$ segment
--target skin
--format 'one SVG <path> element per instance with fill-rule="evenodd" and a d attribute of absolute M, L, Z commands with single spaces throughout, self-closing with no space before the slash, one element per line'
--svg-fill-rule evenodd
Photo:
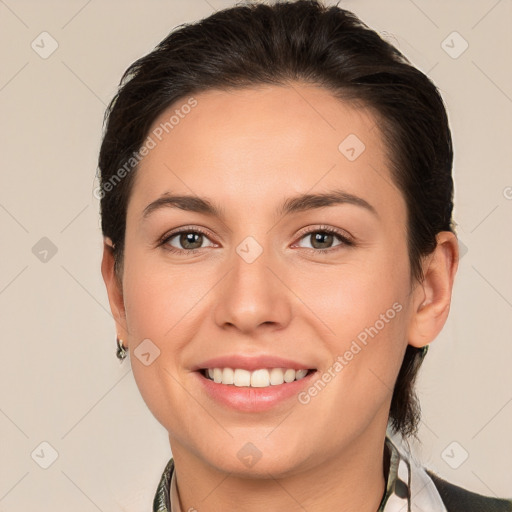
<path fill-rule="evenodd" d="M 393 184 L 384 146 L 375 116 L 368 110 L 350 106 L 318 86 L 295 83 L 284 86 L 267 86 L 226 91 L 211 90 L 194 96 L 199 104 L 171 130 L 141 162 L 127 210 L 124 265 L 120 283 L 115 278 L 110 240 L 105 238 L 102 271 L 118 333 L 129 348 L 134 378 L 149 409 L 167 430 L 175 463 L 182 510 L 212 511 L 231 510 L 234 503 L 244 503 L 244 511 L 376 511 L 384 493 L 383 448 L 393 387 L 408 343 L 419 348 L 435 339 L 447 319 L 458 260 L 457 238 L 450 232 L 439 232 L 437 249 L 422 261 L 426 280 L 421 283 L 410 282 L 406 234 L 406 206 L 400 190 Z M 322 374 L 347 350 L 359 333 L 375 323 L 396 302 L 403 308 L 307 405 L 293 399 L 262 413 L 240 412 L 215 403 L 205 395 L 191 371 L 193 365 L 217 355 L 266 353 L 308 362 Z M 302 193 L 319 193 L 341 188 L 364 199 L 374 207 L 378 216 L 354 204 L 340 204 L 281 216 L 274 212 L 284 199 Z M 162 208 L 141 221 L 143 209 L 164 193 L 200 195 L 223 207 L 224 219 L 174 208 Z M 175 254 L 156 244 L 161 236 L 180 226 L 200 226 L 208 232 L 195 255 Z M 321 231 L 321 225 L 337 228 L 353 237 L 355 246 L 344 245 L 336 236 L 321 247 L 302 228 Z M 147 367 L 132 352 L 147 337 L 160 349 L 160 356 Z M 235 250 L 250 235 L 262 246 L 263 253 L 250 265 Z M 351 133 L 365 143 L 365 150 L 352 162 L 337 147 Z M 253 467 L 246 467 L 236 453 L 250 441 L 263 455 Z M 155 121 L 153 128 L 169 118 L 178 105 L 173 105 Z M 166 244 L 186 252 L 178 235 Z"/>

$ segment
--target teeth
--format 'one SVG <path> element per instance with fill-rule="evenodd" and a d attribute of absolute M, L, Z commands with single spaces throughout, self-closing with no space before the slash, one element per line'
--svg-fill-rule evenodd
<path fill-rule="evenodd" d="M 278 368 L 272 368 L 270 372 L 270 384 L 273 385 L 279 385 L 284 383 L 284 375 L 282 369 Z"/>
<path fill-rule="evenodd" d="M 284 380 L 286 383 L 293 382 L 295 379 L 295 370 L 291 369 L 287 369 L 284 373 Z"/>
<path fill-rule="evenodd" d="M 260 370 L 253 371 L 250 378 L 250 383 L 251 387 L 266 387 L 270 386 L 270 375 L 268 369 L 258 369 Z"/>
<path fill-rule="evenodd" d="M 234 384 L 234 370 L 230 368 L 224 368 L 222 371 L 222 382 L 225 384 Z"/>
<path fill-rule="evenodd" d="M 279 385 L 285 383 L 289 383 L 304 378 L 307 374 L 309 370 L 303 369 L 298 370 L 278 368 L 266 369 L 258 369 L 251 372 L 244 369 L 220 368 L 210 368 L 204 373 L 208 378 L 216 383 L 220 383 L 230 385 L 234 385 L 238 387 L 268 387 L 271 385 Z"/>
<path fill-rule="evenodd" d="M 223 382 L 222 381 L 222 369 L 218 368 L 215 368 L 214 371 L 213 378 L 214 382 L 219 383 Z"/>
<path fill-rule="evenodd" d="M 241 369 L 235 369 L 234 372 L 233 384 L 236 386 L 250 386 L 251 378 L 251 372 Z"/>
<path fill-rule="evenodd" d="M 299 380 L 303 378 L 307 375 L 308 371 L 308 370 L 305 369 L 301 369 L 296 371 L 296 377 L 295 375 L 296 380 Z"/>

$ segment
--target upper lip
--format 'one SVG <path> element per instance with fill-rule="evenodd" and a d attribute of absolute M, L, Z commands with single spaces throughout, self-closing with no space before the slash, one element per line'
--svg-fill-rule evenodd
<path fill-rule="evenodd" d="M 315 369 L 310 365 L 293 360 L 271 355 L 254 355 L 250 356 L 233 354 L 233 355 L 220 356 L 203 361 L 192 367 L 193 372 L 201 369 L 224 368 L 244 369 L 250 371 L 267 368 L 305 369 Z"/>

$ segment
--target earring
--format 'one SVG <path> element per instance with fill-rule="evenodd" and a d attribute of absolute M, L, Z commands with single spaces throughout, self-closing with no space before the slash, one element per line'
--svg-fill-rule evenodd
<path fill-rule="evenodd" d="M 423 346 L 421 350 L 421 358 L 424 359 L 428 351 L 430 345 L 428 344 L 424 346 Z"/>
<path fill-rule="evenodd" d="M 121 360 L 122 361 L 126 358 L 127 354 L 126 348 L 125 348 L 121 339 L 117 336 L 116 337 L 117 348 L 116 353 L 117 358 Z"/>

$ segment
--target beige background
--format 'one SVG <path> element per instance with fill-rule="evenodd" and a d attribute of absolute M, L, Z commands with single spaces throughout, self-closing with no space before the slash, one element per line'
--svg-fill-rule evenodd
<path fill-rule="evenodd" d="M 2 147 L 0 193 L 1 259 L 0 279 L 1 345 L 0 402 L 0 511 L 148 511 L 160 474 L 171 454 L 165 429 L 150 415 L 134 383 L 128 360 L 121 366 L 115 356 L 115 330 L 100 272 L 101 240 L 97 202 L 93 194 L 103 112 L 128 64 L 152 49 L 176 25 L 203 17 L 233 2 L 217 0 L 128 1 L 84 0 L 52 1 L 0 0 L 0 98 Z M 423 408 L 422 445 L 414 447 L 418 457 L 449 480 L 483 494 L 512 496 L 512 338 L 512 172 L 512 31 L 512 2 L 508 0 L 398 0 L 392 1 L 356 0 L 340 2 L 394 42 L 419 68 L 428 73 L 440 88 L 448 106 L 455 145 L 456 220 L 460 239 L 468 251 L 461 259 L 449 321 L 429 352 L 418 386 Z M 45 60 L 31 48 L 32 40 L 43 50 L 40 35 L 45 30 L 58 42 L 58 49 Z M 49 238 L 58 251 L 43 263 L 39 239 Z M 457 31 L 470 46 L 457 58 L 450 57 L 441 44 L 453 54 L 461 50 L 465 42 L 451 32 Z M 51 463 L 52 449 L 40 443 L 48 442 L 59 456 L 46 470 L 39 466 Z M 52 47 L 47 35 L 44 42 L 45 52 Z"/>

